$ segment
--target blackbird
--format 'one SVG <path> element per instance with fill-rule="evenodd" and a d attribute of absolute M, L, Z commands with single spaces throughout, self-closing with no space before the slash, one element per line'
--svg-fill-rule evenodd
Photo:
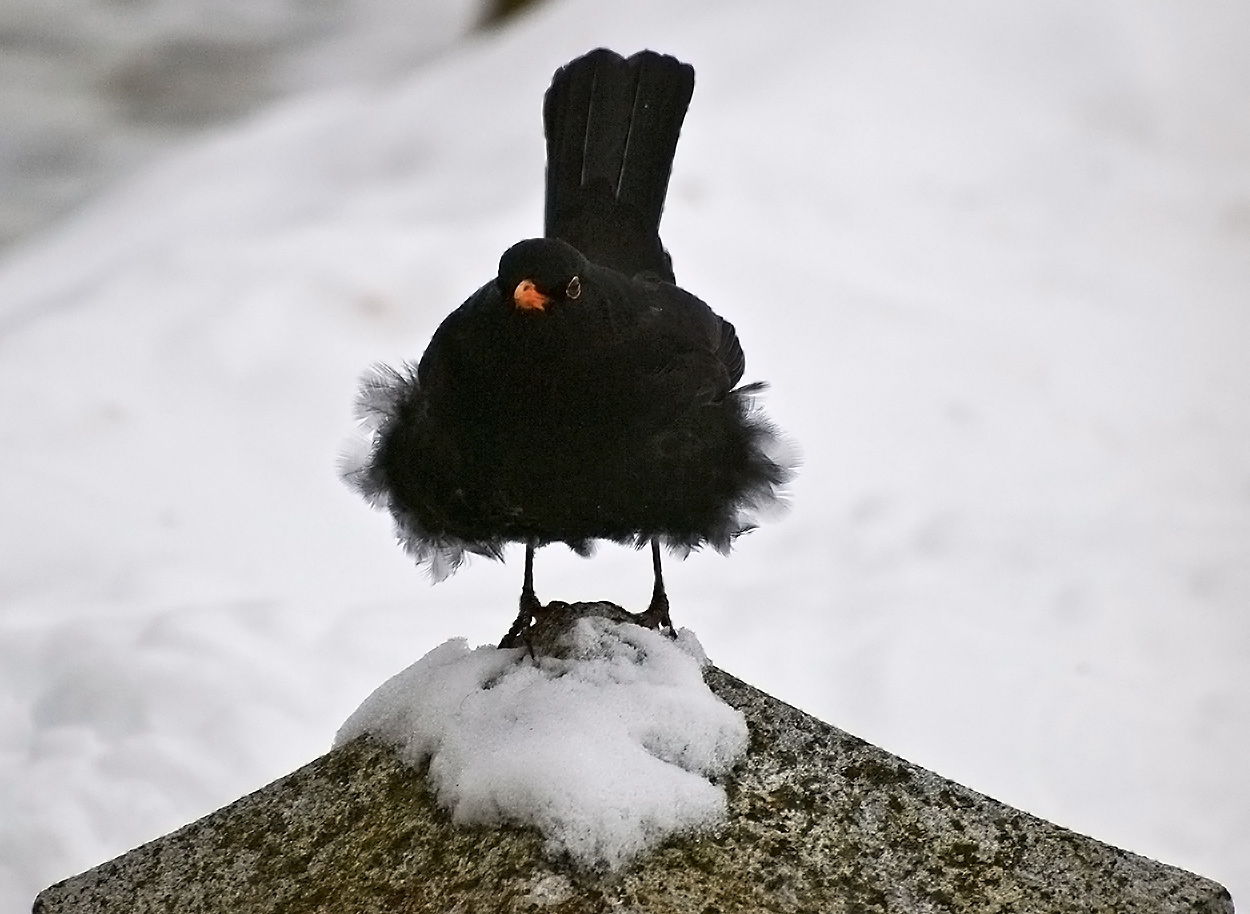
<path fill-rule="evenodd" d="M 752 403 L 762 384 L 740 385 L 745 357 L 733 327 L 698 298 L 675 285 L 670 259 L 658 234 L 678 137 L 693 90 L 693 67 L 647 50 L 626 59 L 600 48 L 558 69 L 543 104 L 547 159 L 544 237 L 520 241 L 502 254 L 496 275 L 442 322 L 416 367 L 379 367 L 363 384 L 358 410 L 373 428 L 370 454 L 346 475 L 373 505 L 390 511 L 402 546 L 441 580 L 471 552 L 499 559 L 510 541 L 526 544 L 520 612 L 500 646 L 514 646 L 541 607 L 533 587 L 533 553 L 540 546 L 559 541 L 585 556 L 599 538 L 652 549 L 654 591 L 642 623 L 672 630 L 660 563 L 660 544 L 682 553 L 707 544 L 725 553 L 736 536 L 752 528 L 751 513 L 777 500 L 790 474 L 775 430 Z"/>

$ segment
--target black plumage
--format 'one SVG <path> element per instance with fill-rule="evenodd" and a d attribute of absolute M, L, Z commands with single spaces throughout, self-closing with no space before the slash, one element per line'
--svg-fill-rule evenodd
<path fill-rule="evenodd" d="M 499 558 L 509 541 L 528 546 L 520 615 L 504 642 L 512 643 L 540 607 L 532 585 L 533 550 L 558 541 L 585 555 L 598 538 L 652 548 L 656 589 L 644 622 L 670 626 L 660 567 L 659 544 L 686 551 L 706 543 L 724 552 L 751 525 L 750 512 L 775 500 L 790 470 L 776 459 L 776 433 L 752 405 L 760 384 L 738 387 L 746 363 L 733 326 L 676 284 L 658 232 L 677 139 L 693 89 L 693 69 L 673 58 L 645 51 L 626 59 L 601 48 L 558 70 L 543 105 L 548 155 L 545 238 L 524 240 L 503 253 L 496 276 L 442 322 L 416 368 L 378 370 L 363 386 L 362 410 L 375 424 L 372 451 L 349 475 L 366 496 L 393 515 L 402 545 L 439 577 L 455 569 L 467 552 Z"/>

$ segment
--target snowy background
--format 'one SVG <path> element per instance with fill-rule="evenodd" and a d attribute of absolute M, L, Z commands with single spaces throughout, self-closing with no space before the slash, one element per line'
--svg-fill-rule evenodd
<path fill-rule="evenodd" d="M 785 700 L 924 766 L 1047 819 L 1217 879 L 1250 904 L 1250 177 L 1250 8 L 1234 2 L 1060 0 L 1004 6 L 985 0 L 945 4 L 563 0 L 492 32 L 471 31 L 469 6 L 373 1 L 318 27 L 251 23 L 273 48 L 234 103 L 141 148 L 128 145 L 135 118 L 100 101 L 74 55 L 4 66 L 5 99 L 28 119 L 5 118 L 0 151 L 44 135 L 35 156 L 0 157 L 0 176 L 23 187 L 0 272 L 0 910 L 23 910 L 39 889 L 198 817 L 318 756 L 372 688 L 451 636 L 494 643 L 514 614 L 521 564 L 477 561 L 435 588 L 393 546 L 387 522 L 336 479 L 358 377 L 371 363 L 417 357 L 438 321 L 489 276 L 507 244 L 541 230 L 541 95 L 555 67 L 595 45 L 666 50 L 695 64 L 699 83 L 680 147 L 663 231 L 680 280 L 735 323 L 748 350 L 748 377 L 773 383 L 765 405 L 805 454 L 789 516 L 743 539 L 732 557 L 699 554 L 667 571 L 676 624 L 693 628 L 716 664 Z M 590 562 L 553 547 L 538 554 L 537 587 L 542 599 L 611 599 L 638 610 L 650 595 L 648 555 L 607 546 Z M 189 0 L 141 5 L 184 25 L 145 33 L 158 49 L 209 31 Z M 82 168 L 80 184 L 37 186 L 50 169 L 89 148 L 123 151 Z M 63 99 L 60 133 L 38 126 L 51 97 Z M 67 21 L 91 23 L 95 4 L 65 4 Z M 278 2 L 237 7 L 296 15 Z"/>

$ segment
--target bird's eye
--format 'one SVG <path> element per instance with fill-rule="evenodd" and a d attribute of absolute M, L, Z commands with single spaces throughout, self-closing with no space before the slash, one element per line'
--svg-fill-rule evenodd
<path fill-rule="evenodd" d="M 579 277 L 574 276 L 567 285 L 565 292 L 566 299 L 574 300 L 580 297 L 582 289 Z"/>

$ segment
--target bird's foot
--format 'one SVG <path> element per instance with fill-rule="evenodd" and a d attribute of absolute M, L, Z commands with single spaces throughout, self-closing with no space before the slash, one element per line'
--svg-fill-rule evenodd
<path fill-rule="evenodd" d="M 498 645 L 500 649 L 514 648 L 519 646 L 536 615 L 542 611 L 543 607 L 532 590 L 524 589 L 520 597 L 518 614 L 512 625 Z"/>
<path fill-rule="evenodd" d="M 637 624 L 660 631 L 671 637 L 676 637 L 676 633 L 669 614 L 669 603 L 666 595 L 662 592 L 654 595 L 648 608 L 643 612 L 636 615 Z"/>

